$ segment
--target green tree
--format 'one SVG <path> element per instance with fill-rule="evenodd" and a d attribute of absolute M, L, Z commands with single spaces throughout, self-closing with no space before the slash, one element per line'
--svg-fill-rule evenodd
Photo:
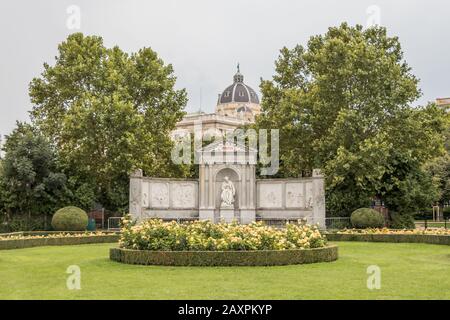
<path fill-rule="evenodd" d="M 438 187 L 439 193 L 439 198 L 438 203 L 442 206 L 450 203 L 450 154 L 446 153 L 444 156 L 440 157 L 429 163 L 426 167 L 427 171 L 432 175 Z"/>
<path fill-rule="evenodd" d="M 40 77 L 33 79 L 30 85 L 30 96 L 34 105 L 31 115 L 33 121 L 57 147 L 65 172 L 71 177 L 75 177 L 78 184 L 87 184 L 95 187 L 96 199 L 111 210 L 126 208 L 128 200 L 128 175 L 137 168 L 142 168 L 147 175 L 158 176 L 184 176 L 189 172 L 187 167 L 173 164 L 170 160 L 172 145 L 169 135 L 175 125 L 183 116 L 183 109 L 187 101 L 185 90 L 174 89 L 176 79 L 171 65 L 165 65 L 155 52 L 148 48 L 143 48 L 136 53 L 128 54 L 116 47 L 106 49 L 101 38 L 96 36 L 83 36 L 80 32 L 69 36 L 58 48 L 59 53 L 53 66 L 44 63 L 44 70 Z"/>
<path fill-rule="evenodd" d="M 70 193 L 66 186 L 67 179 L 65 175 L 58 171 L 55 152 L 46 138 L 41 135 L 37 130 L 28 124 L 17 122 L 17 128 L 8 136 L 6 136 L 6 141 L 4 146 L 5 156 L 2 162 L 2 170 L 0 178 L 0 183 L 1 195 L 4 208 L 10 219 L 12 215 L 23 214 L 29 215 L 28 216 L 53 213 L 69 199 Z"/>
<path fill-rule="evenodd" d="M 389 193 L 412 190 L 404 186 L 405 179 L 411 182 L 410 170 L 423 171 L 422 164 L 442 152 L 442 122 L 439 117 L 439 111 L 433 106 L 414 109 L 409 105 L 420 96 L 417 79 L 404 59 L 398 38 L 387 36 L 386 28 L 378 27 L 364 29 L 359 25 L 352 27 L 344 23 L 338 27 L 329 28 L 328 33 L 311 37 L 306 48 L 299 45 L 292 49 L 283 48 L 275 64 L 276 72 L 272 79 L 261 82 L 262 100 L 262 115 L 258 117 L 256 127 L 269 129 L 280 128 L 280 151 L 281 173 L 285 176 L 299 176 L 307 174 L 313 168 L 322 168 L 326 174 L 327 198 L 327 211 L 333 215 L 347 215 L 358 207 L 369 205 L 371 197 L 377 195 L 391 200 Z"/>
<path fill-rule="evenodd" d="M 426 169 L 429 174 L 432 175 L 435 182 L 438 187 L 439 194 L 439 198 L 438 203 L 442 206 L 446 204 L 450 203 L 450 114 L 449 109 L 443 111 L 446 113 L 443 117 L 445 122 L 445 146 L 446 152 L 440 157 L 438 157 L 426 164 Z"/>

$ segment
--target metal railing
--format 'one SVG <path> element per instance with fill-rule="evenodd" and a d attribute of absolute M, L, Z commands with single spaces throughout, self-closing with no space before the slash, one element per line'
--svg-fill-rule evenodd
<path fill-rule="evenodd" d="M 120 222 L 122 218 L 123 217 L 109 217 L 108 220 L 107 226 L 109 231 L 119 231 L 121 228 Z M 197 217 L 188 217 L 186 218 L 157 218 L 162 220 L 165 222 L 175 221 L 178 223 L 184 223 L 192 221 L 196 221 L 200 219 Z"/>
<path fill-rule="evenodd" d="M 432 219 L 428 219 L 418 220 L 415 221 L 416 228 L 422 228 L 426 229 L 431 228 L 443 228 L 447 229 L 450 228 L 450 219 L 447 218 L 440 221 L 436 221 Z"/>
<path fill-rule="evenodd" d="M 317 220 L 312 217 L 298 218 L 267 218 L 257 217 L 255 221 L 262 221 L 267 225 L 273 227 L 280 228 L 284 228 L 287 223 L 294 224 L 298 224 L 303 223 L 306 219 L 306 223 L 310 224 L 314 224 L 319 223 L 319 224 L 323 230 L 323 225 L 325 225 L 325 229 L 340 229 L 351 228 L 350 217 L 330 217 L 323 219 Z"/>
<path fill-rule="evenodd" d="M 300 224 L 305 222 L 309 224 L 314 224 L 319 223 L 322 227 L 324 220 L 316 221 L 313 217 L 297 218 L 268 218 L 256 217 L 256 221 L 261 221 L 268 226 L 279 228 L 284 228 L 287 223 L 294 224 Z M 325 229 L 340 229 L 351 228 L 350 217 L 329 217 L 325 219 Z M 120 230 L 121 227 L 120 224 L 121 217 L 109 217 L 107 223 L 108 230 L 115 231 Z M 178 223 L 184 223 L 194 221 L 198 221 L 200 217 L 188 217 L 184 218 L 162 218 L 162 220 L 166 222 L 175 221 Z"/>
<path fill-rule="evenodd" d="M 160 219 L 163 220 L 165 222 L 176 221 L 178 223 L 184 223 L 188 222 L 197 221 L 199 220 L 199 217 L 189 217 L 185 218 L 164 218 Z"/>
<path fill-rule="evenodd" d="M 347 228 L 352 228 L 350 217 L 327 217 L 329 218 L 325 218 L 325 223 L 326 229 L 333 230 L 338 230 Z"/>
<path fill-rule="evenodd" d="M 279 228 L 283 228 L 285 227 L 287 223 L 296 224 L 302 223 L 300 219 L 296 219 L 290 218 L 291 219 L 281 218 L 264 218 L 258 217 L 257 216 L 256 221 L 260 221 L 264 223 L 266 225 L 272 227 Z"/>
<path fill-rule="evenodd" d="M 108 231 L 116 231 L 120 230 L 121 227 L 120 222 L 122 218 L 123 217 L 109 217 L 107 221 L 107 225 Z"/>
<path fill-rule="evenodd" d="M 256 221 L 261 221 L 268 226 L 279 228 L 284 228 L 287 223 L 294 224 L 299 224 L 305 221 L 309 224 L 314 224 L 318 223 L 323 226 L 323 221 L 326 230 L 336 230 L 352 228 L 350 217 L 328 217 L 319 221 L 315 221 L 313 217 L 297 218 L 270 218 L 256 217 Z M 422 228 L 426 229 L 431 228 L 441 228 L 450 229 L 450 219 L 447 218 L 441 221 L 434 221 L 431 219 L 424 219 L 415 221 L 416 228 Z M 120 221 L 122 217 L 109 217 L 107 221 L 107 227 L 109 231 L 117 231 L 121 229 Z M 199 217 L 188 217 L 184 218 L 162 218 L 164 222 L 175 221 L 178 223 L 184 223 L 199 220 Z"/>

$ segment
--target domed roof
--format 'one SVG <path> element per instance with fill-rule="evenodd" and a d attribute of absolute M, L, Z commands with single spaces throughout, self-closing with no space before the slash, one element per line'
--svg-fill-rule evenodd
<path fill-rule="evenodd" d="M 245 114 L 245 112 L 252 113 L 252 109 L 245 105 L 241 106 L 235 111 L 238 113 L 244 112 Z"/>
<path fill-rule="evenodd" d="M 240 72 L 238 64 L 238 69 L 236 73 L 233 78 L 233 84 L 227 87 L 219 97 L 218 104 L 233 103 L 233 102 L 242 103 L 252 103 L 259 104 L 259 100 L 258 96 L 254 90 L 243 82 L 244 76 Z"/>

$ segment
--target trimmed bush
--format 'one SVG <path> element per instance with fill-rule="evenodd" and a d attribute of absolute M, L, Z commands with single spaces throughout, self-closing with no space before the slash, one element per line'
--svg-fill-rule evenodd
<path fill-rule="evenodd" d="M 50 246 L 73 245 L 87 244 L 100 243 L 114 243 L 118 242 L 119 238 L 119 234 L 106 234 L 104 235 L 96 235 L 63 237 L 57 237 L 25 238 L 21 239 L 21 238 L 12 239 L 0 240 L 0 250 L 17 249 L 33 247 L 44 246 Z"/>
<path fill-rule="evenodd" d="M 245 251 L 162 251 L 140 250 L 134 250 L 119 248 L 110 248 L 110 260 L 130 264 L 153 265 L 186 266 L 266 266 L 328 262 L 334 261 L 338 259 L 338 247 L 333 245 L 320 248 L 295 250 L 267 250 Z"/>
<path fill-rule="evenodd" d="M 51 223 L 53 228 L 58 231 L 81 231 L 86 230 L 88 223 L 88 216 L 85 211 L 77 207 L 72 206 L 68 206 L 60 209 L 54 214 Z"/>
<path fill-rule="evenodd" d="M 348 234 L 330 233 L 325 235 L 329 241 L 348 241 L 371 242 L 377 242 L 400 243 L 425 243 L 429 244 L 450 245 L 450 236 L 448 235 L 417 234 Z"/>
<path fill-rule="evenodd" d="M 393 229 L 415 229 L 415 224 L 412 215 L 406 213 L 392 212 L 390 214 L 391 219 L 389 227 Z"/>
<path fill-rule="evenodd" d="M 354 228 L 362 229 L 369 228 L 380 228 L 384 226 L 384 218 L 382 214 L 375 210 L 368 208 L 361 208 L 354 211 L 351 215 L 351 223 Z"/>

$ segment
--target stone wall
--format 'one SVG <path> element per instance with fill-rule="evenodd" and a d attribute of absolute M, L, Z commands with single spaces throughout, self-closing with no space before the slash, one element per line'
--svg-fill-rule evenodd
<path fill-rule="evenodd" d="M 263 219 L 292 219 L 307 218 L 310 222 L 323 224 L 325 217 L 325 199 L 323 179 L 319 171 L 315 171 L 314 175 L 310 178 L 294 179 L 261 179 L 256 181 L 256 186 L 257 193 L 256 197 L 257 201 L 256 216 Z"/>
<path fill-rule="evenodd" d="M 215 164 L 211 167 L 203 165 L 200 168 L 200 180 L 151 178 L 143 177 L 142 171 L 138 170 L 130 177 L 130 214 L 137 220 L 148 218 L 179 219 L 207 219 L 214 221 L 220 221 L 220 185 L 224 175 L 228 176 L 233 182 L 236 188 L 235 209 L 235 218 L 242 223 L 249 223 L 257 219 L 295 219 L 306 218 L 310 222 L 325 226 L 325 202 L 324 179 L 319 170 L 314 170 L 312 177 L 297 179 L 255 179 L 254 172 L 254 167 L 247 164 L 239 165 L 223 165 Z"/>
<path fill-rule="evenodd" d="M 130 183 L 130 213 L 134 218 L 139 220 L 147 218 L 163 218 L 167 219 L 186 218 L 194 218 L 198 217 L 198 180 L 178 179 L 150 178 L 144 176 L 139 172 L 131 176 Z"/>

